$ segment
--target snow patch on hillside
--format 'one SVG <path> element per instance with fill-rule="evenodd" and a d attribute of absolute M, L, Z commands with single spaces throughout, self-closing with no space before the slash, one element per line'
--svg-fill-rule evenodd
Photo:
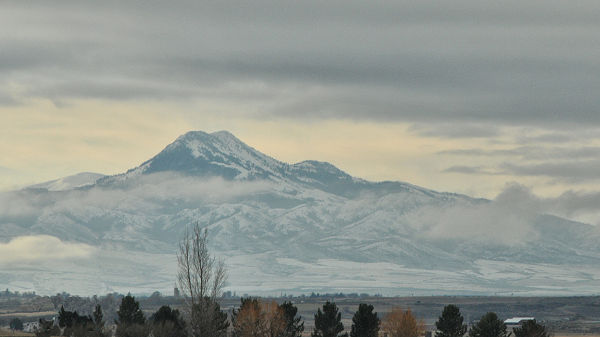
<path fill-rule="evenodd" d="M 32 185 L 25 188 L 32 189 L 44 189 L 50 191 L 64 191 L 86 186 L 90 186 L 94 184 L 97 180 L 106 176 L 98 173 L 88 172 L 84 172 L 62 178 L 41 183 Z"/>

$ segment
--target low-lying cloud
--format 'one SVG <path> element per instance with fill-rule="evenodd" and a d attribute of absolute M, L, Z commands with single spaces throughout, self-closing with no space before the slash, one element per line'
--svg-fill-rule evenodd
<path fill-rule="evenodd" d="M 436 239 L 473 240 L 488 244 L 520 245 L 536 240 L 544 229 L 543 221 L 538 221 L 540 215 L 552 215 L 595 225 L 600 225 L 600 192 L 568 191 L 555 198 L 544 198 L 537 196 L 527 187 L 516 183 L 510 183 L 495 199 L 474 204 L 470 202 L 460 201 L 453 205 L 444 208 L 432 207 L 426 207 L 411 216 L 410 220 L 423 232 L 423 236 Z"/>
<path fill-rule="evenodd" d="M 0 243 L 0 264 L 13 263 L 31 263 L 60 260 L 89 258 L 97 249 L 87 244 L 63 241 L 55 236 L 45 235 L 30 235 L 28 236 L 18 236 L 5 243 Z"/>
<path fill-rule="evenodd" d="M 102 210 L 113 210 L 125 213 L 147 212 L 149 214 L 160 214 L 176 204 L 180 207 L 195 208 L 208 204 L 217 203 L 225 203 L 240 197 L 264 192 L 268 190 L 271 185 L 264 181 L 229 181 L 219 178 L 204 178 L 192 177 L 171 173 L 157 173 L 141 176 L 114 184 L 57 192 L 41 192 L 37 190 L 23 190 L 0 193 L 0 223 L 15 223 L 27 228 L 37 225 L 40 217 L 52 217 L 64 211 L 75 216 L 64 220 L 78 222 L 77 217 L 82 216 L 81 221 L 86 221 L 87 217 L 102 214 Z M 43 225 L 40 230 L 44 230 Z"/>
<path fill-rule="evenodd" d="M 519 185 L 510 185 L 492 201 L 487 202 L 483 201 L 476 204 L 466 201 L 459 201 L 455 204 L 447 207 L 427 207 L 419 211 L 412 219 L 423 231 L 423 236 L 438 239 L 467 240 L 485 243 L 506 245 L 510 246 L 523 244 L 537 238 L 539 233 L 534 227 L 535 220 L 538 215 L 539 207 L 533 202 L 534 198 L 527 189 Z"/>

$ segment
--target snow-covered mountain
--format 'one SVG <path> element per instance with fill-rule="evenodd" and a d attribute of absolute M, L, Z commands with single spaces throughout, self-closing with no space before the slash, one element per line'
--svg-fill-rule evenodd
<path fill-rule="evenodd" d="M 0 272 L 0 287 L 35 289 L 39 292 L 101 293 L 111 291 L 148 292 L 173 288 L 176 270 L 175 248 L 187 224 L 197 222 L 208 228 L 213 251 L 226 259 L 230 272 L 230 289 L 257 294 L 288 292 L 334 291 L 394 294 L 481 294 L 504 293 L 541 294 L 595 294 L 600 276 L 600 250 L 597 246 L 598 230 L 592 226 L 534 212 L 509 194 L 493 200 L 474 199 L 463 195 L 437 192 L 402 182 L 369 182 L 349 175 L 329 163 L 313 161 L 289 164 L 278 161 L 248 146 L 228 132 L 187 132 L 151 159 L 122 174 L 100 178 L 90 185 L 57 191 L 50 188 L 25 189 L 0 195 L 0 235 L 6 240 L 34 235 L 47 235 L 59 238 L 66 251 L 75 246 L 80 254 L 5 262 Z M 17 244 L 5 243 L 3 249 Z"/>

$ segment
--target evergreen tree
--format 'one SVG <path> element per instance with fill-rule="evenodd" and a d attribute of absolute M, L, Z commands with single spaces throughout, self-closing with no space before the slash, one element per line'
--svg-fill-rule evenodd
<path fill-rule="evenodd" d="M 291 303 L 286 301 L 281 304 L 280 307 L 283 311 L 286 324 L 285 330 L 282 337 L 301 337 L 304 330 L 304 323 L 301 316 L 297 316 L 298 308 Z"/>
<path fill-rule="evenodd" d="M 522 323 L 521 327 L 518 327 L 513 330 L 515 337 L 549 337 L 550 333 L 546 329 L 546 327 L 536 322 L 536 320 L 529 320 Z"/>
<path fill-rule="evenodd" d="M 153 325 L 152 330 L 154 337 L 186 337 L 185 327 L 185 323 L 182 318 L 179 311 L 176 309 L 172 309 L 168 306 L 161 306 L 159 310 L 152 315 L 150 319 Z"/>
<path fill-rule="evenodd" d="M 136 298 L 129 294 L 122 299 L 121 304 L 117 312 L 118 318 L 117 324 L 145 324 L 145 318 L 143 313 L 139 306 L 139 302 L 134 299 Z"/>
<path fill-rule="evenodd" d="M 100 305 L 99 304 L 95 306 L 95 309 L 93 313 L 93 317 L 94 325 L 98 327 L 103 328 L 105 323 L 103 319 L 103 313 Z"/>
<path fill-rule="evenodd" d="M 104 325 L 105 325 L 103 312 L 101 306 L 97 304 L 94 311 L 92 315 L 93 317 L 93 335 L 97 337 L 103 337 L 106 335 L 104 331 Z"/>
<path fill-rule="evenodd" d="M 94 322 L 90 316 L 79 315 L 76 311 L 67 311 L 61 306 L 58 319 L 59 323 L 59 327 L 64 328 L 63 332 L 63 336 L 74 337 L 91 335 L 94 331 Z"/>
<path fill-rule="evenodd" d="M 18 318 L 14 318 L 10 321 L 9 325 L 11 330 L 19 330 L 19 331 L 23 330 L 23 322 Z"/>
<path fill-rule="evenodd" d="M 139 306 L 139 302 L 136 301 L 134 297 L 129 294 L 122 299 L 121 304 L 117 312 L 118 318 L 116 322 L 117 326 L 116 335 L 118 337 L 145 337 L 148 333 L 148 328 L 145 323 L 145 318 L 143 313 Z"/>
<path fill-rule="evenodd" d="M 192 325 L 193 336 L 200 336 L 223 337 L 227 335 L 227 330 L 229 326 L 228 317 L 227 313 L 221 311 L 220 306 L 218 302 L 206 296 L 204 300 L 199 302 L 192 307 L 192 314 L 195 318 L 192 321 L 193 327 Z"/>
<path fill-rule="evenodd" d="M 473 326 L 469 332 L 469 337 L 507 337 L 510 335 L 507 331 L 506 326 L 502 320 L 498 319 L 497 314 L 493 312 L 489 312 L 482 316 L 477 324 Z"/>
<path fill-rule="evenodd" d="M 52 321 L 48 321 L 43 319 L 39 319 L 39 327 L 37 328 L 35 333 L 36 337 L 46 337 L 57 336 L 61 333 L 59 327 L 55 326 Z"/>
<path fill-rule="evenodd" d="M 63 305 L 59 311 L 59 318 L 58 316 L 59 322 L 59 326 L 62 328 L 69 326 L 69 328 L 72 324 L 72 313 L 65 310 Z"/>
<path fill-rule="evenodd" d="M 336 304 L 328 301 L 323 305 L 323 311 L 319 308 L 317 313 L 314 315 L 315 319 L 315 329 L 311 336 L 314 337 L 347 337 L 347 334 L 340 334 L 344 331 L 344 327 L 341 321 L 341 313 L 339 313 Z"/>
<path fill-rule="evenodd" d="M 353 324 L 352 324 L 350 336 L 353 337 L 377 337 L 380 327 L 380 320 L 376 312 L 373 312 L 374 306 L 362 303 L 359 306 L 357 311 L 354 315 L 352 320 Z"/>
<path fill-rule="evenodd" d="M 441 337 L 463 337 L 467 330 L 467 325 L 463 323 L 463 318 L 458 307 L 452 304 L 451 304 L 444 307 L 442 314 L 439 318 L 437 322 L 435 323 L 437 331 L 436 336 Z"/>

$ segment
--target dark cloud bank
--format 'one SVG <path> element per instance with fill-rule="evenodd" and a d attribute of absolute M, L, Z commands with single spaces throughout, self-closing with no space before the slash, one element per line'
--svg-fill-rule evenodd
<path fill-rule="evenodd" d="M 600 76 L 599 55 L 600 3 L 592 1 L 582 1 L 575 4 L 562 1 L 485 3 L 474 1 L 460 1 L 442 4 L 432 1 L 406 2 L 300 2 L 256 1 L 248 3 L 178 1 L 167 3 L 152 1 L 82 3 L 78 1 L 38 2 L 6 2 L 1 5 L 0 68 L 1 104 L 16 104 L 38 96 L 60 102 L 75 98 L 95 98 L 117 100 L 140 99 L 192 99 L 217 98 L 255 104 L 268 116 L 308 119 L 339 118 L 399 121 L 443 125 L 436 135 L 463 136 L 462 132 L 477 137 L 495 133 L 498 125 L 530 125 L 556 128 L 567 124 L 580 127 L 597 127 L 600 122 L 599 106 Z M 248 84 L 248 92 L 232 89 L 231 83 Z M 456 130 L 448 123 L 467 123 L 473 126 Z"/>

